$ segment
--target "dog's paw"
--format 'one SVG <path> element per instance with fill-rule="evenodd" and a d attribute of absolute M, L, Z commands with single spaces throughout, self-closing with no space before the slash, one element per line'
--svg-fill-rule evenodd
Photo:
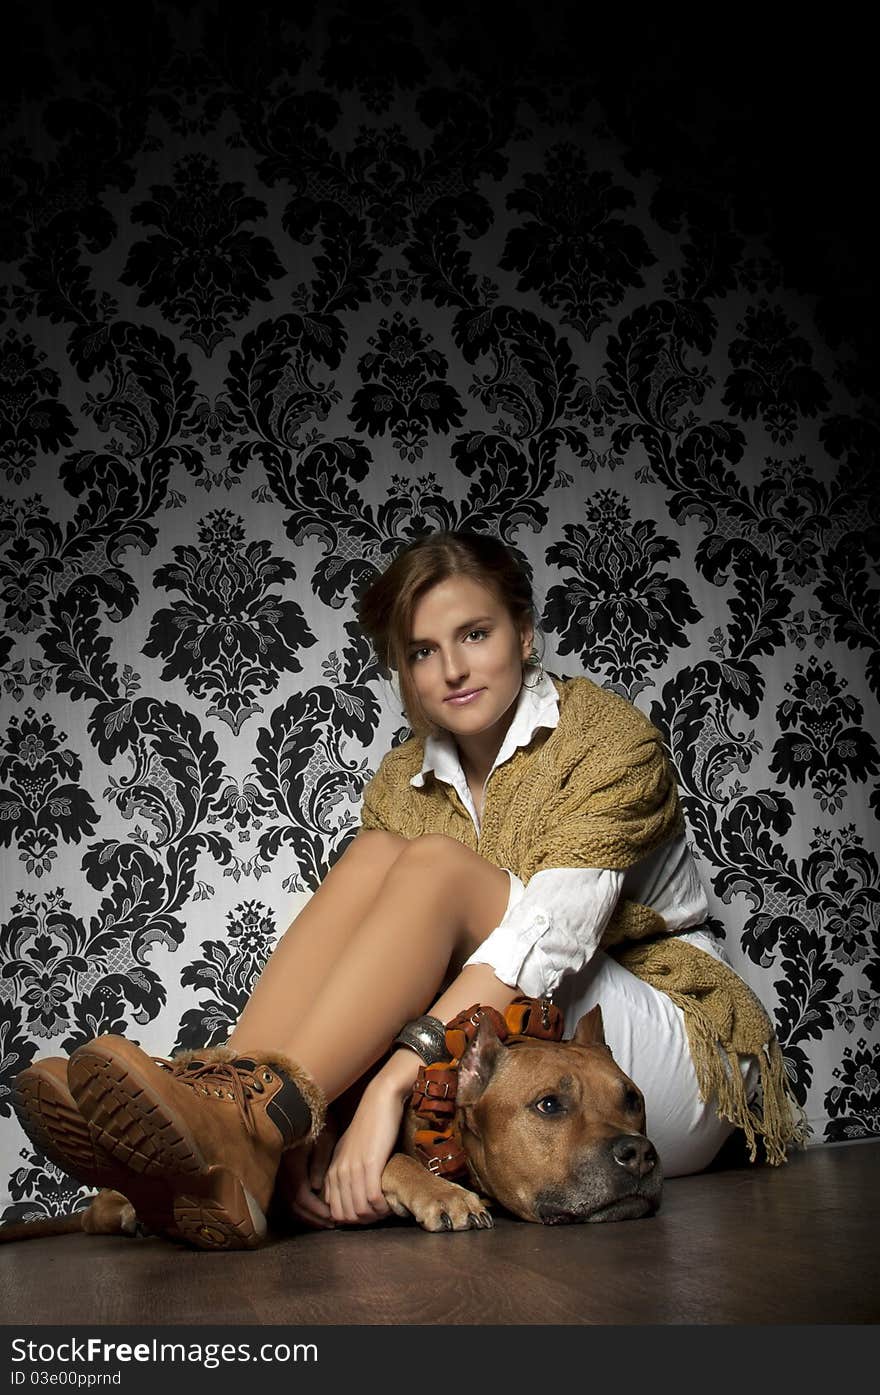
<path fill-rule="evenodd" d="M 389 1159 L 382 1177 L 383 1194 L 392 1211 L 399 1216 L 409 1215 L 425 1230 L 435 1232 L 493 1228 L 494 1223 L 484 1199 L 456 1183 L 427 1171 L 413 1158 L 398 1152 Z"/>
<path fill-rule="evenodd" d="M 456 1188 L 456 1192 L 448 1194 L 440 1198 L 435 1198 L 420 1208 L 415 1218 L 423 1229 L 435 1232 L 493 1228 L 493 1219 L 483 1199 L 476 1194 L 461 1188 Z"/>

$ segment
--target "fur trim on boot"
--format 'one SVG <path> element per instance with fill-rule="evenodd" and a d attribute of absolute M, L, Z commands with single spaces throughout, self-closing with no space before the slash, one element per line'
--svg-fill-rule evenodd
<path fill-rule="evenodd" d="M 227 1044 L 219 1044 L 212 1047 L 180 1050 L 171 1057 L 173 1066 L 185 1066 L 194 1062 L 207 1064 L 218 1063 L 230 1063 L 236 1060 L 245 1060 L 258 1064 L 265 1064 L 294 1083 L 302 1095 L 309 1109 L 312 1121 L 308 1139 L 314 1142 L 323 1129 L 326 1117 L 327 1102 L 325 1094 L 308 1072 L 291 1058 L 273 1050 L 236 1051 Z"/>

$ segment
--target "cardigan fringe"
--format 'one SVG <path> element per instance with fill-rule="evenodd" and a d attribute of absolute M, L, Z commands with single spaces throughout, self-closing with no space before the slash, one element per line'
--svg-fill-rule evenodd
<path fill-rule="evenodd" d="M 682 1011 L 702 1101 L 715 1103 L 717 1113 L 743 1132 L 752 1163 L 756 1161 L 759 1137 L 769 1164 L 785 1163 L 787 1145 L 804 1146 L 810 1131 L 805 1115 L 791 1091 L 780 1047 L 767 1012 L 749 986 L 730 967 L 688 943 L 670 937 L 666 941 L 619 947 L 610 951 L 626 969 L 668 996 Z M 755 1058 L 759 1069 L 759 1101 L 749 1104 L 739 1058 Z"/>

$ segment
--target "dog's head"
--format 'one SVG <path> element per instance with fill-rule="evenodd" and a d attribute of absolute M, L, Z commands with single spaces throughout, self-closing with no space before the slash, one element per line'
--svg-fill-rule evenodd
<path fill-rule="evenodd" d="M 572 1039 L 558 1042 L 518 1038 L 504 1045 L 486 1016 L 460 1061 L 456 1101 L 458 1128 L 473 1174 L 486 1193 L 522 1219 L 550 1224 L 628 1219 L 651 1215 L 659 1208 L 663 1174 L 656 1152 L 645 1134 L 645 1105 L 640 1089 L 618 1068 L 604 1039 L 601 1009 L 597 1006 L 581 1018 Z"/>

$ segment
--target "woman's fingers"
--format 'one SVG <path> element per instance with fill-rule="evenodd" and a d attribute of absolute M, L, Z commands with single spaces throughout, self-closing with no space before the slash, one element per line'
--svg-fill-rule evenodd
<path fill-rule="evenodd" d="M 307 1205 L 293 1201 L 290 1205 L 291 1214 L 299 1221 L 313 1228 L 335 1228 L 336 1223 L 329 1213 L 325 1216 L 316 1212 Z"/>
<path fill-rule="evenodd" d="M 352 1180 L 349 1175 L 338 1172 L 330 1178 L 329 1192 L 327 1198 L 334 1221 L 338 1223 L 359 1224 L 361 1219 L 358 1212 Z"/>
<path fill-rule="evenodd" d="M 372 1174 L 364 1167 L 356 1167 L 349 1169 L 330 1169 L 325 1183 L 324 1196 L 333 1219 L 338 1222 L 352 1224 L 369 1224 L 390 1214 L 390 1209 L 383 1195 L 374 1170 Z"/>
<path fill-rule="evenodd" d="M 332 1222 L 330 1209 L 319 1195 L 308 1185 L 304 1184 L 296 1194 L 295 1202 L 307 1213 L 323 1223 Z"/>
<path fill-rule="evenodd" d="M 328 1184 L 325 1190 L 325 1194 L 334 1222 L 338 1223 L 359 1224 L 360 1218 L 356 1212 L 349 1183 L 339 1178 L 328 1179 Z"/>
<path fill-rule="evenodd" d="M 356 1213 L 365 1223 L 388 1215 L 390 1209 L 385 1201 L 374 1167 L 367 1165 L 362 1169 L 353 1192 Z"/>
<path fill-rule="evenodd" d="M 324 1228 L 332 1228 L 335 1224 L 329 1208 L 320 1196 L 316 1195 L 307 1184 L 303 1184 L 294 1194 L 288 1197 L 287 1205 L 290 1212 L 296 1219 L 309 1225 Z"/>

